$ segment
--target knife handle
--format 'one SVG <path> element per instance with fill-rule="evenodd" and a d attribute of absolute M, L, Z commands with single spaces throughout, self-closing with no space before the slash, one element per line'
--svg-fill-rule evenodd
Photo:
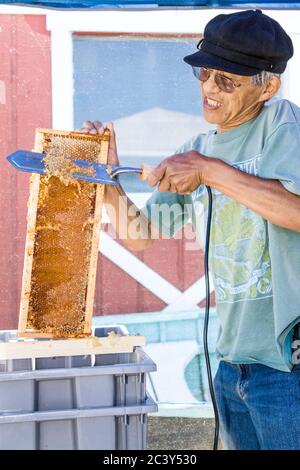
<path fill-rule="evenodd" d="M 147 180 L 148 177 L 151 172 L 152 172 L 153 168 L 150 166 L 146 164 L 143 164 L 142 168 L 142 172 L 140 178 L 143 180 Z"/>

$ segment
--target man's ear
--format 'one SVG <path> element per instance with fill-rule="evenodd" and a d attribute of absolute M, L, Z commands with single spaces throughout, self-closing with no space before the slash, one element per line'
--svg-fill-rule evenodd
<path fill-rule="evenodd" d="M 275 76 L 273 76 L 268 82 L 268 83 L 263 86 L 261 96 L 260 94 L 259 101 L 262 102 L 269 100 L 277 93 L 280 88 L 281 84 L 281 81 L 279 77 Z"/>

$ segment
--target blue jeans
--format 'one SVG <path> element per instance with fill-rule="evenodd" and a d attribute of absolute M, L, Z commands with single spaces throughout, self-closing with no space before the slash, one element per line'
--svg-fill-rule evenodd
<path fill-rule="evenodd" d="M 220 432 L 223 448 L 231 450 L 300 450 L 300 365 L 295 366 L 291 372 L 284 372 L 259 364 L 232 364 L 221 360 L 214 381 L 214 385 L 220 418 Z"/>

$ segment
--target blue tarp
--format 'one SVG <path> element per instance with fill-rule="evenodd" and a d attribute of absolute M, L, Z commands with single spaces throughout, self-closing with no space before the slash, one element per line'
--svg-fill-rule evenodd
<path fill-rule="evenodd" d="M 58 8 L 103 8 L 146 7 L 159 7 L 174 6 L 178 7 L 205 6 L 221 6 L 249 6 L 249 8 L 257 6 L 263 7 L 288 8 L 300 8 L 300 2 L 293 0 L 288 1 L 276 0 L 267 1 L 265 0 L 258 0 L 254 2 L 239 0 L 235 1 L 229 0 L 158 0 L 102 0 L 47 0 L 43 1 L 35 0 L 0 0 L 0 4 L 12 4 L 25 5 L 40 6 Z"/>

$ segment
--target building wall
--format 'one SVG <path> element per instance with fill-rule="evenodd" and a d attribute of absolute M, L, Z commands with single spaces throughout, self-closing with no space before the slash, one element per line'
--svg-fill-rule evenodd
<path fill-rule="evenodd" d="M 29 175 L 17 171 L 6 162 L 5 157 L 17 149 L 32 149 L 34 142 L 35 128 L 40 127 L 52 127 L 51 120 L 51 49 L 50 34 L 46 29 L 45 15 L 16 15 L 0 14 L 0 58 L 1 64 L 0 91 L 1 132 L 0 139 L 0 315 L 0 329 L 17 328 L 25 241 L 27 201 L 28 197 Z M 166 304 L 138 282 L 100 253 L 99 258 L 94 313 L 98 315 L 118 314 L 123 313 L 158 311 L 164 308 Z M 203 274 L 203 261 L 202 252 L 185 250 L 185 239 L 159 240 L 154 246 L 142 253 L 132 253 L 140 260 L 181 291 L 185 290 Z M 107 225 L 103 225 L 103 230 L 107 230 Z"/>
<path fill-rule="evenodd" d="M 26 223 L 26 209 L 28 196 L 29 176 L 16 171 L 6 162 L 5 158 L 8 154 L 17 149 L 29 149 L 33 147 L 35 127 L 47 127 L 51 125 L 51 107 L 50 58 L 50 34 L 46 30 L 44 16 L 20 15 L 11 15 L 1 14 L 0 19 L 0 43 L 1 83 L 2 95 L 0 105 L 1 121 L 0 148 L 0 306 L 0 329 L 15 327 L 17 324 L 24 250 Z"/>

